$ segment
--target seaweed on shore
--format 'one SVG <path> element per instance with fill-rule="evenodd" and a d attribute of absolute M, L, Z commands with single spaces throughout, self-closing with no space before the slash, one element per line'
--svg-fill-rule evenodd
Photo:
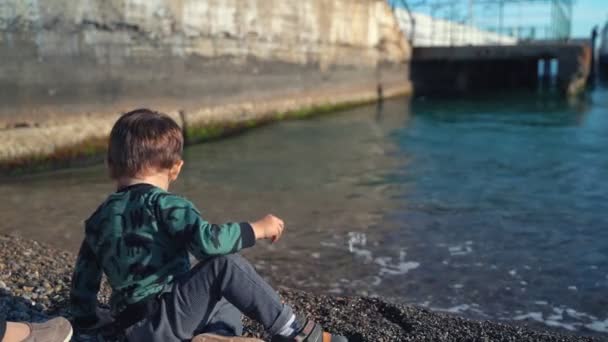
<path fill-rule="evenodd" d="M 26 173 L 40 172 L 49 170 L 88 164 L 101 161 L 107 148 L 107 137 L 91 137 L 77 144 L 58 147 L 48 154 L 38 153 L 27 155 L 12 159 L 0 160 L 0 176 L 11 176 Z"/>

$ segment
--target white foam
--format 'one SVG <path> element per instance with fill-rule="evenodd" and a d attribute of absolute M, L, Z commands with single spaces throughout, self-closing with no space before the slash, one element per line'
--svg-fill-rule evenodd
<path fill-rule="evenodd" d="M 592 315 L 585 313 L 576 311 L 576 310 L 570 308 L 566 308 L 565 311 L 570 317 L 581 320 L 584 319 L 594 320 L 598 320 L 598 318 Z"/>
<path fill-rule="evenodd" d="M 396 263 L 391 263 L 392 258 L 388 257 L 379 257 L 374 260 L 376 264 L 380 265 L 381 267 L 380 271 L 380 275 L 386 274 L 393 275 L 402 275 L 407 273 L 411 270 L 418 268 L 420 265 L 420 263 L 413 261 L 400 261 Z"/>
<path fill-rule="evenodd" d="M 604 333 L 608 332 L 608 319 L 601 321 L 595 316 L 587 313 L 581 312 L 571 308 L 562 306 L 551 308 L 552 312 L 551 314 L 545 315 L 541 312 L 531 312 L 523 314 L 519 314 L 511 319 L 516 320 L 531 320 L 539 322 L 552 327 L 558 327 L 572 331 L 576 331 L 584 327 L 594 331 Z M 541 305 L 547 305 L 547 302 L 543 301 L 538 301 L 534 304 Z"/>
<path fill-rule="evenodd" d="M 441 311 L 458 314 L 462 313 L 470 309 L 471 307 L 470 305 L 466 304 L 462 304 L 450 308 L 442 309 L 437 309 L 435 310 Z"/>
<path fill-rule="evenodd" d="M 578 291 L 577 287 L 575 286 L 568 286 L 568 290 L 574 291 Z"/>
<path fill-rule="evenodd" d="M 479 304 L 474 303 L 468 304 L 460 304 L 449 308 L 429 307 L 430 302 L 425 302 L 419 305 L 428 306 L 432 311 L 439 311 L 451 313 L 456 314 L 461 314 L 467 311 L 472 312 L 480 316 L 487 317 L 491 317 L 479 308 Z"/>
<path fill-rule="evenodd" d="M 313 253 L 311 253 L 311 257 L 317 259 L 319 259 L 321 255 L 319 254 L 321 253 L 315 252 Z"/>
<path fill-rule="evenodd" d="M 557 321 L 551 320 L 547 320 L 543 323 L 549 326 L 555 327 L 559 327 L 572 331 L 576 331 L 578 325 L 572 324 L 562 323 Z"/>
<path fill-rule="evenodd" d="M 549 326 L 555 327 L 559 327 L 564 328 L 568 330 L 574 331 L 578 330 L 575 324 L 569 324 L 560 322 L 556 319 L 552 319 L 553 316 L 546 319 L 544 319 L 542 312 L 531 312 L 525 314 L 514 317 L 514 320 L 531 320 L 539 322 Z"/>
<path fill-rule="evenodd" d="M 514 277 L 517 275 L 517 271 L 518 270 L 514 269 L 512 270 L 511 270 L 507 273 L 510 273 L 508 274 Z"/>
<path fill-rule="evenodd" d="M 462 284 L 453 284 L 451 287 L 455 289 L 461 289 L 465 286 Z"/>
<path fill-rule="evenodd" d="M 465 245 L 458 245 L 450 246 L 449 245 L 448 250 L 451 256 L 460 256 L 470 254 L 473 250 L 472 246 L 471 248 L 472 241 L 471 244 L 465 243 Z M 469 242 L 471 241 L 466 241 Z"/>
<path fill-rule="evenodd" d="M 364 249 L 355 248 L 351 248 L 350 251 L 353 254 L 366 260 L 366 262 L 371 262 L 373 258 L 372 256 L 372 252 L 368 250 Z"/>
<path fill-rule="evenodd" d="M 607 319 L 603 321 L 595 321 L 591 323 L 587 324 L 585 324 L 585 327 L 591 330 L 598 332 L 604 333 L 608 333 L 608 319 Z"/>
<path fill-rule="evenodd" d="M 379 265 L 384 267 L 388 265 L 391 262 L 392 258 L 393 257 L 378 257 L 376 258 L 375 258 L 374 262 Z"/>
<path fill-rule="evenodd" d="M 564 310 L 559 308 L 553 308 L 553 312 L 555 313 L 547 317 L 548 320 L 556 321 L 559 320 L 563 320 L 563 314 Z"/>
<path fill-rule="evenodd" d="M 531 312 L 529 313 L 528 313 L 520 315 L 513 317 L 514 320 L 525 320 L 530 319 L 535 321 L 544 323 L 543 315 L 542 312 Z"/>
<path fill-rule="evenodd" d="M 405 257 L 407 256 L 407 252 L 403 249 L 400 250 L 398 260 L 394 262 L 392 257 L 378 257 L 374 258 L 372 251 L 364 248 L 367 243 L 367 238 L 364 233 L 348 232 L 349 239 L 348 244 L 349 251 L 356 256 L 364 258 L 366 263 L 373 262 L 380 266 L 377 277 L 375 279 L 372 285 L 376 286 L 381 283 L 381 277 L 386 274 L 391 275 L 403 275 L 414 269 L 419 267 L 420 263 L 413 261 L 405 261 Z"/>
<path fill-rule="evenodd" d="M 367 238 L 365 233 L 349 232 L 348 235 L 348 248 L 349 252 L 357 256 L 365 259 L 365 262 L 371 262 L 373 258 L 371 250 L 364 248 L 367 244 Z"/>
<path fill-rule="evenodd" d="M 486 313 L 479 309 L 479 305 L 475 303 L 471 303 L 473 304 L 461 304 L 451 307 L 448 308 L 430 307 L 431 310 L 444 312 L 456 314 L 461 314 L 467 311 L 473 312 L 481 316 L 489 317 Z"/>
<path fill-rule="evenodd" d="M 365 233 L 353 232 L 349 232 L 348 235 L 349 239 L 348 241 L 349 251 L 353 252 L 353 250 L 355 246 L 359 246 L 363 247 L 366 246 L 367 242 L 367 238 Z"/>
<path fill-rule="evenodd" d="M 539 305 L 548 305 L 548 302 L 546 301 L 538 300 L 540 301 L 535 301 L 534 304 Z"/>

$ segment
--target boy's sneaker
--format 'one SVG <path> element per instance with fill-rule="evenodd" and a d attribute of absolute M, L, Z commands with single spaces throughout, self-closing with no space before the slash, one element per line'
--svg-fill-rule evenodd
<path fill-rule="evenodd" d="M 24 322 L 24 324 L 28 325 L 30 329 L 30 335 L 22 342 L 67 342 L 71 339 L 73 331 L 69 321 L 62 317 L 58 317 L 42 323 L 28 323 Z"/>
<path fill-rule="evenodd" d="M 272 338 L 271 342 L 348 342 L 347 338 L 343 336 L 335 335 L 323 331 L 322 326 L 310 320 L 308 320 L 300 332 L 297 333 L 296 336 L 288 338 L 280 335 L 276 335 Z"/>
<path fill-rule="evenodd" d="M 259 339 L 245 337 L 235 336 L 224 336 L 208 333 L 195 336 L 190 342 L 265 342 Z"/>

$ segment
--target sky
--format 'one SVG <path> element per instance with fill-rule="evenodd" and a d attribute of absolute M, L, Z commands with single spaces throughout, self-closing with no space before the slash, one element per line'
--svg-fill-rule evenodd
<path fill-rule="evenodd" d="M 588 37 L 594 25 L 600 25 L 600 29 L 608 20 L 608 0 L 577 0 L 573 9 L 573 31 L 572 33 L 573 37 Z"/>

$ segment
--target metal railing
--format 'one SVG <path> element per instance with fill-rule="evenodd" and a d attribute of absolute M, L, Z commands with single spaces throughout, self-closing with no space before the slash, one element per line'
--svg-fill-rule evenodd
<path fill-rule="evenodd" d="M 570 39 L 571 29 L 573 0 L 391 0 L 387 0 L 393 8 L 408 39 L 415 45 L 449 46 L 458 45 L 508 44 L 545 40 L 557 41 Z"/>
<path fill-rule="evenodd" d="M 416 25 L 416 21 L 412 13 L 406 0 L 388 0 L 391 6 L 392 10 L 396 13 L 396 8 L 402 8 L 407 15 L 407 20 L 405 23 L 410 29 L 405 32 L 407 39 L 413 47 L 415 43 Z M 399 22 L 402 29 L 403 29 L 403 22 Z"/>

